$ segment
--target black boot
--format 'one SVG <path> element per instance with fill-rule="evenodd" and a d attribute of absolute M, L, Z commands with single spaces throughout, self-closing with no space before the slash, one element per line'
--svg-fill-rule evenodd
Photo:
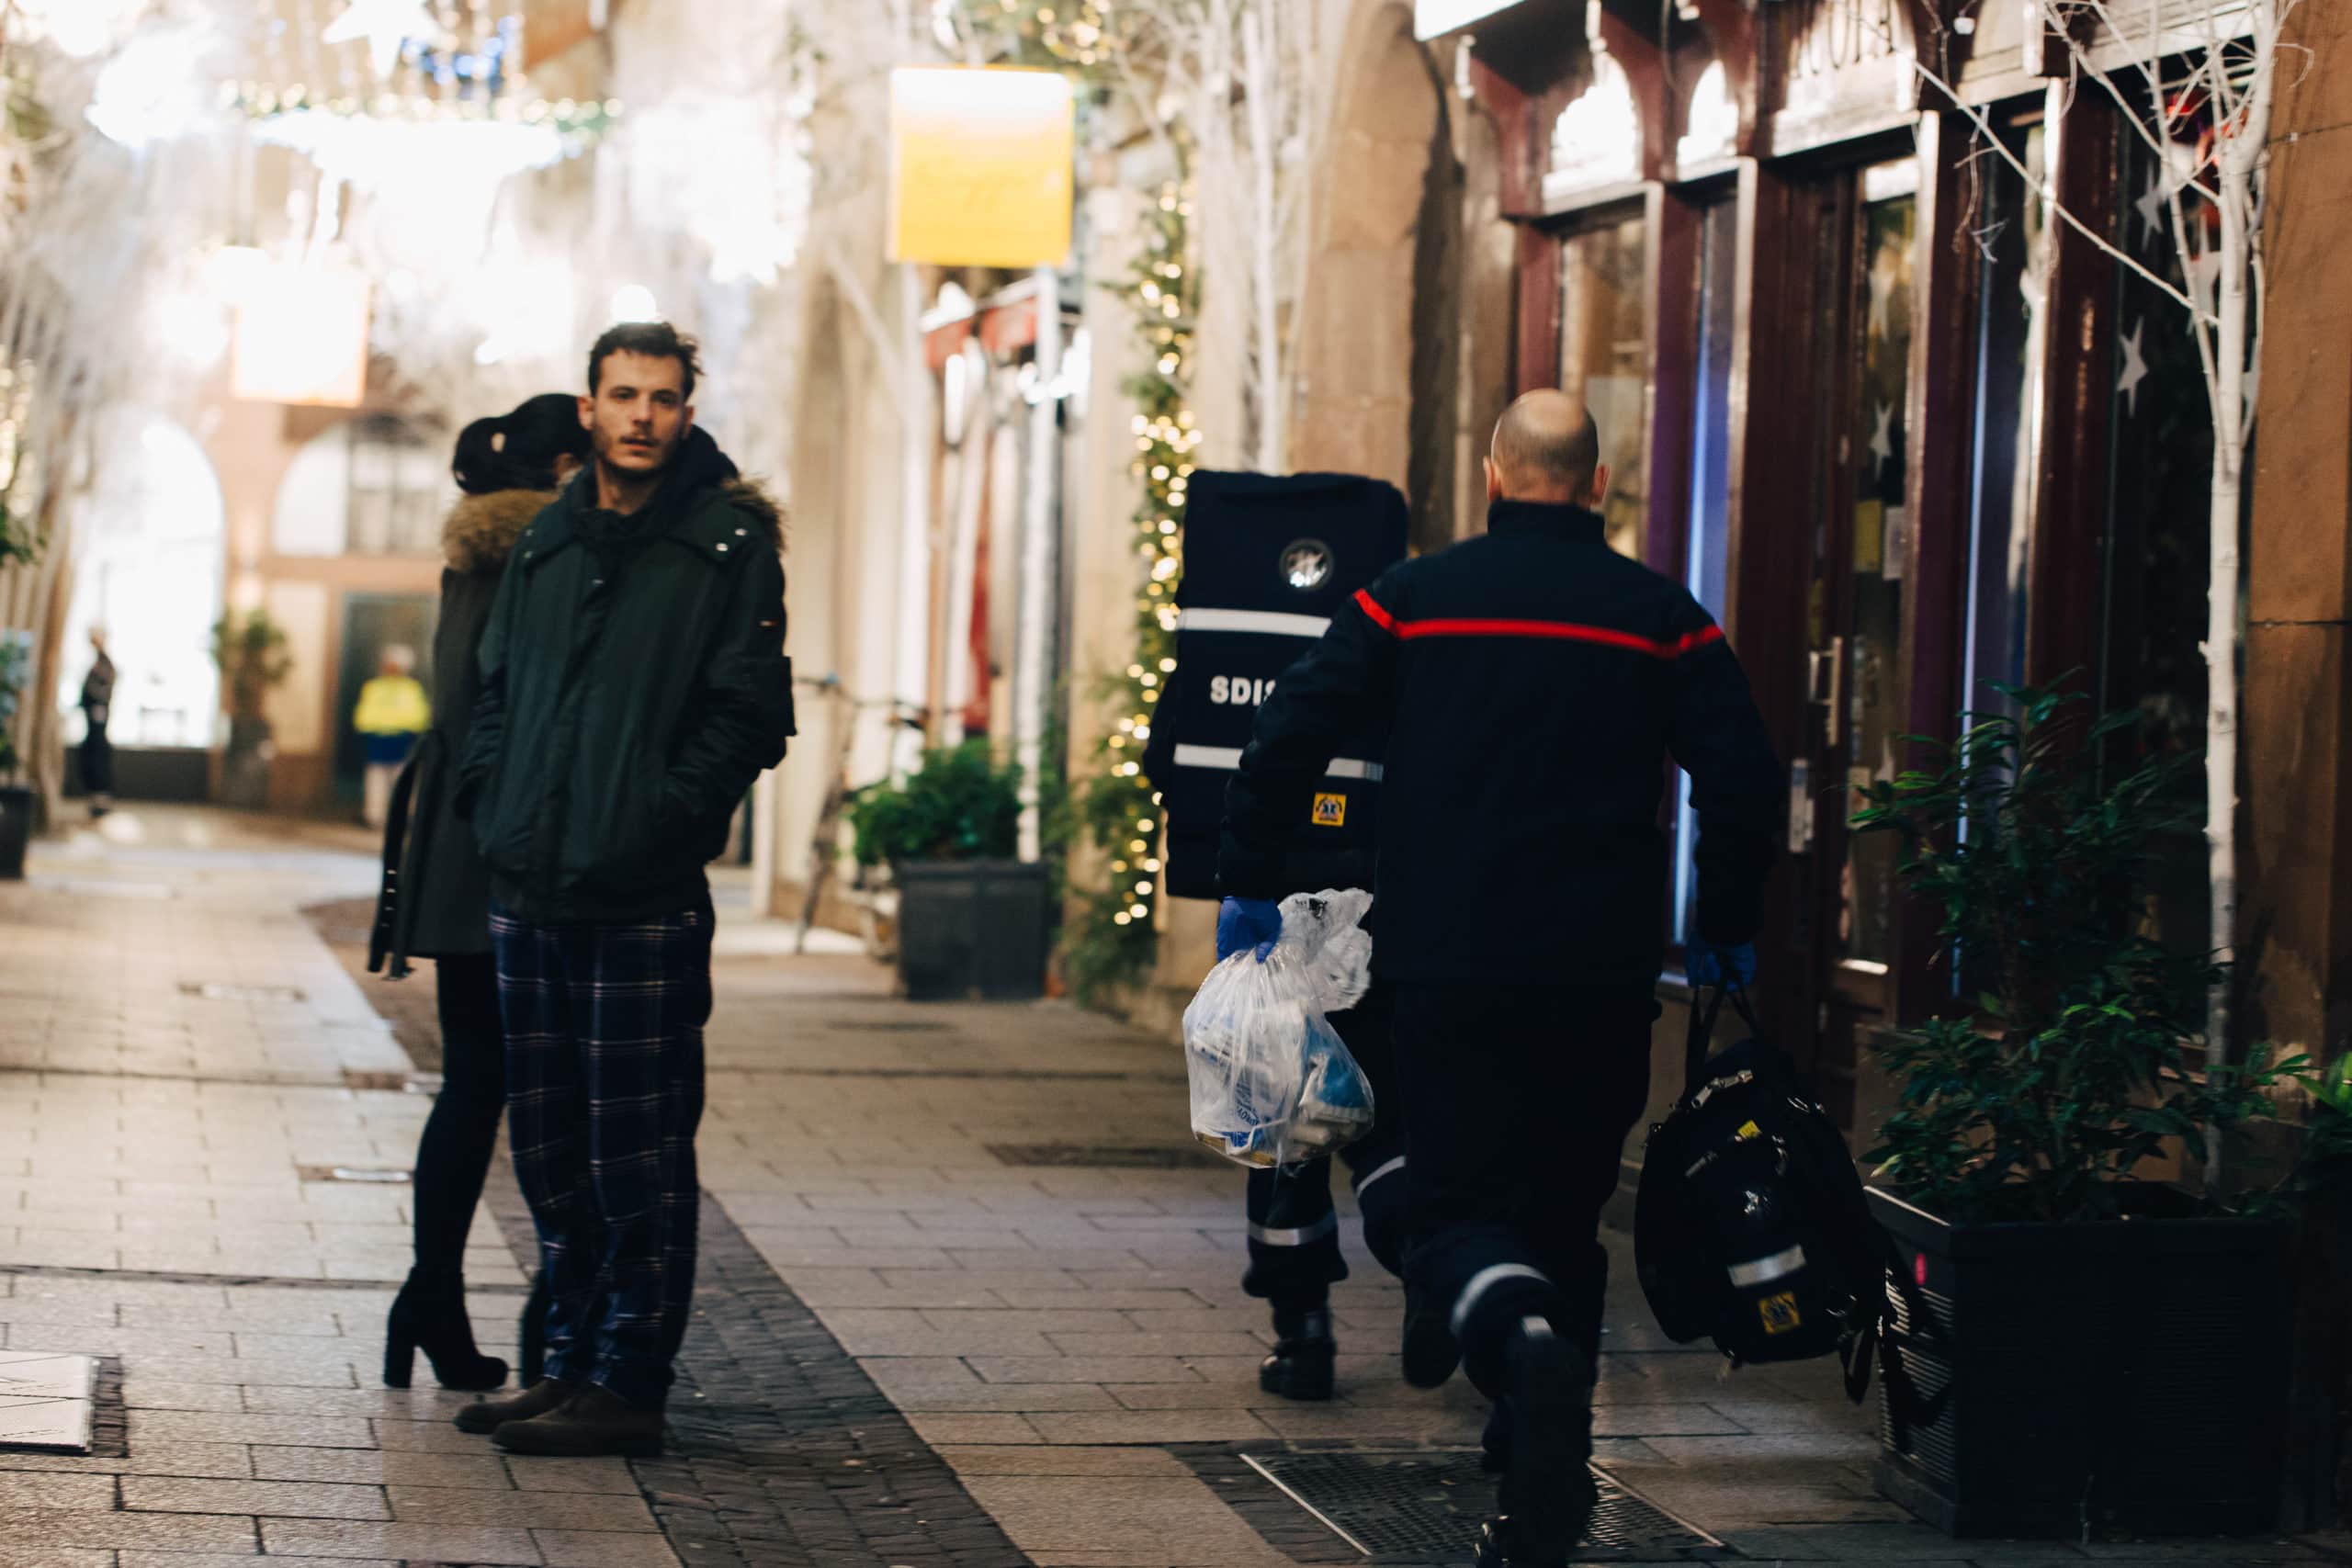
<path fill-rule="evenodd" d="M 1449 1307 L 1443 1303 L 1425 1306 L 1414 1283 L 1408 1278 L 1405 1294 L 1402 1345 L 1402 1371 L 1407 1382 L 1415 1388 L 1432 1389 L 1446 1383 L 1460 1365 L 1462 1351 L 1449 1323 Z"/>
<path fill-rule="evenodd" d="M 549 1303 L 549 1292 L 545 1270 L 541 1269 L 535 1276 L 533 1285 L 521 1316 L 518 1384 L 528 1389 L 544 1378 L 546 1326 Z"/>
<path fill-rule="evenodd" d="M 1476 1552 L 1479 1568 L 1561 1568 L 1582 1539 L 1598 1499 L 1590 1469 L 1592 1368 L 1579 1348 L 1555 1335 L 1546 1318 L 1528 1315 L 1510 1331 L 1508 1346 L 1508 1391 L 1502 1403 L 1509 1439 L 1498 1496 L 1502 1516 L 1484 1528 Z"/>
<path fill-rule="evenodd" d="M 1287 1399 L 1312 1402 L 1328 1401 L 1334 1396 L 1336 1347 L 1328 1305 L 1298 1310 L 1275 1309 L 1274 1325 L 1278 1343 L 1261 1365 L 1259 1379 L 1261 1390 Z"/>
<path fill-rule="evenodd" d="M 396 1298 L 388 1319 L 383 1380 L 386 1386 L 403 1390 L 411 1386 L 415 1351 L 424 1350 L 442 1388 L 482 1392 L 503 1384 L 509 1369 L 503 1359 L 483 1355 L 477 1349 L 464 1302 L 462 1280 L 453 1277 L 426 1277 L 413 1270 Z"/>

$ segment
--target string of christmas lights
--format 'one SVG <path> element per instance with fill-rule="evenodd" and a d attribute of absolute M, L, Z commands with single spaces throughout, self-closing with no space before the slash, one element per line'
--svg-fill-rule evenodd
<path fill-rule="evenodd" d="M 1114 36 L 1111 6 L 1104 0 L 969 0 L 974 21 L 1016 44 L 1025 63 L 1063 66 L 1083 74 L 1105 65 L 1123 40 Z"/>
<path fill-rule="evenodd" d="M 1095 845 L 1109 855 L 1109 887 L 1087 897 L 1066 941 L 1074 986 L 1082 993 L 1104 984 L 1131 981 L 1148 970 L 1155 953 L 1154 908 L 1160 895 L 1160 801 L 1139 764 L 1166 677 L 1175 670 L 1176 589 L 1182 571 L 1182 512 L 1201 436 L 1189 404 L 1190 365 L 1198 284 L 1187 244 L 1193 209 L 1190 185 L 1170 183 L 1148 213 L 1147 244 L 1121 287 L 1151 363 L 1126 386 L 1137 407 L 1131 420 L 1136 453 L 1130 468 L 1143 491 L 1133 518 L 1141 580 L 1135 603 L 1136 654 L 1112 689 L 1122 713 L 1094 759 L 1103 771 L 1079 795 L 1080 815 Z"/>
<path fill-rule="evenodd" d="M 1142 490 L 1133 519 L 1138 564 L 1134 661 L 1105 685 L 1119 718 L 1083 762 L 1073 758 L 1068 807 L 1094 846 L 1108 857 L 1109 886 L 1080 894 L 1064 929 L 1062 949 L 1068 978 L 1080 998 L 1136 981 L 1149 972 L 1156 954 L 1155 909 L 1161 895 L 1161 803 L 1140 766 L 1165 679 L 1175 669 L 1176 592 L 1182 571 L 1182 513 L 1200 440 L 1190 404 L 1191 356 L 1200 284 L 1189 246 L 1194 192 L 1182 172 L 1146 210 L 1145 247 L 1116 289 L 1131 310 L 1148 366 L 1125 386 L 1135 403 L 1133 473 Z M 1100 0 L 960 0 L 966 23 L 997 41 L 1012 62 L 1064 71 L 1099 98 L 1116 81 L 1119 54 L 1135 47 L 1150 24 L 1150 7 Z"/>

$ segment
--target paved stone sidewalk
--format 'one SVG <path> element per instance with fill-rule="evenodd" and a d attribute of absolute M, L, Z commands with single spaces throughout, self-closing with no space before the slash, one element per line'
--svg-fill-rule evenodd
<path fill-rule="evenodd" d="M 427 1101 L 397 1087 L 407 1066 L 368 999 L 294 911 L 368 892 L 373 871 L 347 840 L 203 815 L 145 817 L 145 841 L 43 846 L 31 884 L 0 890 L 0 1347 L 87 1351 L 111 1358 L 100 1453 L 79 1461 L 0 1455 L 0 1568 L 214 1568 L 232 1560 L 625 1568 L 653 1564 L 1101 1568 L 1353 1562 L 1353 1552 L 1249 1470 L 1242 1456 L 1286 1448 L 1471 1446 L 1485 1412 L 1463 1384 L 1421 1394 L 1396 1377 L 1396 1292 L 1345 1233 L 1356 1276 L 1339 1289 L 1343 1399 L 1325 1407 L 1285 1405 L 1256 1389 L 1264 1309 L 1239 1292 L 1238 1175 L 1189 1148 L 1179 1055 L 1069 1007 L 909 1007 L 861 959 L 780 959 L 772 931 L 737 922 L 722 931 L 705 1135 L 706 1256 L 666 1459 L 647 1463 L 506 1461 L 446 1424 L 456 1396 L 380 1390 L 381 1316 L 406 1262 L 404 1188 L 305 1178 L 408 1163 Z M 1759 1561 L 2011 1564 L 2322 1561 L 2313 1543 L 1955 1544 L 1910 1522 L 1868 1485 L 1869 1429 L 1826 1368 L 1722 1372 L 1718 1359 L 1658 1344 L 1621 1267 L 1600 1391 L 1601 1459 L 1636 1490 Z M 469 1261 L 486 1348 L 510 1355 L 528 1226 L 502 1169 Z"/>
<path fill-rule="evenodd" d="M 447 1425 L 458 1398 L 434 1391 L 423 1362 L 413 1393 L 381 1388 L 382 1318 L 410 1258 L 404 1186 L 306 1179 L 336 1168 L 405 1170 L 430 1100 L 399 1089 L 410 1066 L 366 1000 L 295 912 L 304 901 L 368 888 L 368 863 L 334 844 L 255 830 L 224 816 L 125 811 L 97 834 L 37 849 L 29 883 L 0 886 L 0 1314 L 9 1348 L 85 1352 L 107 1357 L 99 1450 L 86 1459 L 0 1453 L 0 1563 L 11 1568 L 207 1568 L 262 1552 L 296 1563 L 486 1562 L 566 1568 L 650 1568 L 676 1563 L 634 1476 L 620 1462 L 505 1461 Z M 525 1279 L 494 1223 L 482 1219 L 468 1258 L 476 1317 L 491 1352 L 509 1354 Z"/>

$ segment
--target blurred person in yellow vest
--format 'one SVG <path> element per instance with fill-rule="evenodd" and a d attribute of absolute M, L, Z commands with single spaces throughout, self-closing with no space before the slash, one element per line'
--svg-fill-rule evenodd
<path fill-rule="evenodd" d="M 413 649 L 393 644 L 384 649 L 379 673 L 363 686 L 353 721 L 365 744 L 367 760 L 363 815 L 368 827 L 379 829 L 384 826 L 394 784 L 419 737 L 431 727 L 431 705 L 425 690 L 413 673 L 417 660 Z"/>

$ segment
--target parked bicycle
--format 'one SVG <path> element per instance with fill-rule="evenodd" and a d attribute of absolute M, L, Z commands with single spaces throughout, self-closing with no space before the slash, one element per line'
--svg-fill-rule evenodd
<path fill-rule="evenodd" d="M 891 728 L 925 732 L 929 710 L 897 698 L 859 698 L 851 694 L 836 672 L 820 678 L 799 678 L 795 684 L 827 699 L 836 707 L 834 771 L 814 830 L 803 907 L 796 939 L 796 953 L 805 954 L 820 903 L 840 858 L 840 825 L 857 789 L 849 775 L 862 714 L 876 711 L 888 712 Z M 869 953 L 879 946 L 869 912 L 865 934 Z"/>

